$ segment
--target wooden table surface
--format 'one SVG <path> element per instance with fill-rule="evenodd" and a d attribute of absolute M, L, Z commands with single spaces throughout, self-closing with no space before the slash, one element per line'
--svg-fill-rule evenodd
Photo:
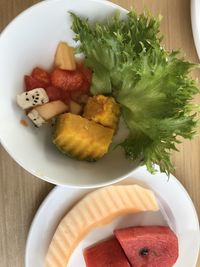
<path fill-rule="evenodd" d="M 0 267 L 20 267 L 24 266 L 24 255 L 26 239 L 31 222 L 35 213 L 43 199 L 54 186 L 34 177 L 21 168 L 7 153 L 1 145 L 0 147 Z M 181 48 L 184 53 L 186 58 L 194 62 L 198 62 L 198 60 L 193 41 L 190 18 L 190 0 L 133 0 L 115 0 L 114 2 L 128 9 L 134 4 L 137 10 L 142 10 L 143 5 L 147 7 L 155 14 L 161 13 L 164 17 L 161 25 L 161 29 L 165 36 L 164 42 L 166 49 L 174 49 Z M 173 162 L 176 167 L 175 175 L 182 183 L 188 191 L 192 199 L 197 210 L 198 216 L 200 215 L 200 136 L 195 138 L 192 142 L 186 141 L 179 146 L 180 152 L 172 155 Z M 0 31 L 19 13 L 28 7 L 39 1 L 37 0 L 0 0 Z M 200 72 L 197 71 L 193 73 L 194 77 L 200 77 Z M 200 267 L 200 260 L 197 266 Z M 1 88 L 3 91 L 5 88 Z"/>

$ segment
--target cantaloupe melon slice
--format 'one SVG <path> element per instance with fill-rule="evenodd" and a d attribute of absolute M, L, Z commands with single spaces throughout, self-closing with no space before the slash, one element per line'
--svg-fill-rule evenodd
<path fill-rule="evenodd" d="M 49 102 L 40 106 L 35 107 L 35 109 L 44 120 L 47 121 L 56 116 L 60 114 L 68 111 L 69 109 L 69 108 L 66 104 L 59 100 L 54 101 L 50 102 Z"/>
<path fill-rule="evenodd" d="M 60 42 L 57 48 L 55 56 L 55 65 L 61 69 L 66 70 L 74 70 L 76 69 L 76 65 L 74 53 L 74 48 L 69 46 L 68 44 L 64 42 Z"/>
<path fill-rule="evenodd" d="M 153 192 L 137 185 L 117 185 L 102 188 L 86 195 L 81 201 L 76 204 L 62 220 L 57 228 L 49 247 L 48 252 L 46 256 L 45 267 L 66 267 L 70 257 L 73 251 L 86 234 L 95 227 L 107 224 L 119 216 L 126 214 L 148 211 L 157 211 L 159 208 Z"/>

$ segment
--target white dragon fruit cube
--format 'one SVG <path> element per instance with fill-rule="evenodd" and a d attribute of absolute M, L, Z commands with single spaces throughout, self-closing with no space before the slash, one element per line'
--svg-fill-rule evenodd
<path fill-rule="evenodd" d="M 21 93 L 23 94 L 17 95 L 17 104 L 23 109 L 27 109 L 40 105 L 44 104 L 48 102 L 49 102 L 49 100 L 48 96 L 46 92 L 43 88 L 37 88 L 30 91 L 25 92 Z"/>
<path fill-rule="evenodd" d="M 37 110 L 34 109 L 32 110 L 28 113 L 28 116 L 32 122 L 33 122 L 36 127 L 41 127 L 46 121 L 42 118 Z"/>

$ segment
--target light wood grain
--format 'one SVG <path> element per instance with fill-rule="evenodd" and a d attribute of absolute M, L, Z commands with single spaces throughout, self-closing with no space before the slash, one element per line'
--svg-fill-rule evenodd
<path fill-rule="evenodd" d="M 44 198 L 52 188 L 53 186 L 38 179 L 29 174 L 14 162 L 1 146 L 0 149 L 0 267 L 20 267 L 24 266 L 24 256 L 26 237 L 33 217 L 40 204 Z M 143 6 L 149 7 L 153 14 L 162 14 L 163 18 L 161 26 L 161 30 L 165 37 L 163 43 L 167 49 L 175 49 L 180 48 L 183 52 L 186 58 L 194 62 L 198 62 L 198 60 L 193 41 L 190 19 L 190 0 L 133 0 L 114 0 L 114 2 L 128 9 L 134 4 L 138 11 L 142 10 Z M 200 137 L 196 137 L 192 142 L 185 141 L 179 147 L 180 153 L 173 153 L 172 160 L 176 167 L 175 174 L 185 187 L 189 193 L 195 205 L 199 216 L 200 214 Z M 29 6 L 40 1 L 34 0 L 0 0 L 0 31 L 18 14 Z M 200 77 L 200 72 L 197 71 L 193 73 L 193 77 Z M 200 97 L 197 97 L 196 101 L 200 101 Z M 200 261 L 196 266 L 200 267 Z"/>

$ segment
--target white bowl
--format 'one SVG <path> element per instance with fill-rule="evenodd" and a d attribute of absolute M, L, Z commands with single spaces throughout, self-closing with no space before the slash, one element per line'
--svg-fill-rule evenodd
<path fill-rule="evenodd" d="M 36 129 L 29 123 L 29 127 L 25 127 L 20 124 L 20 120 L 25 117 L 22 110 L 16 104 L 16 94 L 23 92 L 23 80 L 24 74 L 29 74 L 33 68 L 38 65 L 48 69 L 52 64 L 56 47 L 59 41 L 66 41 L 74 46 L 73 33 L 70 28 L 71 24 L 70 16 L 67 11 L 72 11 L 79 15 L 101 20 L 110 15 L 118 8 L 125 15 L 127 11 L 120 7 L 107 1 L 97 0 L 53 0 L 51 1 L 43 1 L 28 9 L 12 21 L 0 35 L 0 86 L 2 94 L 0 98 L 0 139 L 2 144 L 10 155 L 26 170 L 36 176 L 51 183 L 73 187 L 77 187 L 88 188 L 102 186 L 116 182 L 124 178 L 136 167 L 135 163 L 131 162 L 126 159 L 123 151 L 119 148 L 112 150 L 103 158 L 95 163 L 82 162 L 66 157 L 59 152 L 51 142 L 51 132 L 49 126 L 42 129 Z"/>

